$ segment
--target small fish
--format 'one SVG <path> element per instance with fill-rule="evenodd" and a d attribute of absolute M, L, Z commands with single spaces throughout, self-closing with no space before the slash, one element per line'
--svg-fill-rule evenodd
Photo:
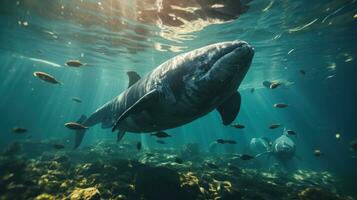
<path fill-rule="evenodd" d="M 318 149 L 317 149 L 315 150 L 314 151 L 314 156 L 316 157 L 320 157 L 322 154 L 323 156 L 322 152 Z"/>
<path fill-rule="evenodd" d="M 236 144 L 238 143 L 234 140 L 226 140 L 225 142 L 228 144 Z"/>
<path fill-rule="evenodd" d="M 52 146 L 56 149 L 63 149 L 66 147 L 62 144 L 53 144 Z"/>
<path fill-rule="evenodd" d="M 272 89 L 276 89 L 278 87 L 282 85 L 282 83 L 278 82 L 265 81 L 263 82 L 263 86 L 265 86 L 267 88 Z"/>
<path fill-rule="evenodd" d="M 66 127 L 73 130 L 80 130 L 87 129 L 89 128 L 85 126 L 76 122 L 69 122 L 65 124 L 65 128 Z"/>
<path fill-rule="evenodd" d="M 54 84 L 58 84 L 63 85 L 62 83 L 56 80 L 57 79 L 52 76 L 46 73 L 42 72 L 34 72 L 33 75 L 46 82 Z"/>
<path fill-rule="evenodd" d="M 81 67 L 83 64 L 78 60 L 70 60 L 66 62 L 66 65 L 70 67 Z"/>
<path fill-rule="evenodd" d="M 179 157 L 175 157 L 174 161 L 179 164 L 182 164 L 183 163 L 183 159 L 182 159 Z"/>
<path fill-rule="evenodd" d="M 281 103 L 274 104 L 274 107 L 279 108 L 284 108 L 288 107 L 288 104 L 282 103 Z"/>
<path fill-rule="evenodd" d="M 166 144 L 166 142 L 162 140 L 157 140 L 156 142 L 159 144 Z"/>
<path fill-rule="evenodd" d="M 72 99 L 74 102 L 81 103 L 83 101 L 81 99 L 77 97 L 73 97 Z"/>
<path fill-rule="evenodd" d="M 163 138 L 170 137 L 172 136 L 166 133 L 167 132 L 160 131 L 158 132 L 149 134 L 152 136 L 156 136 L 158 138 Z"/>
<path fill-rule="evenodd" d="M 281 126 L 281 124 L 271 124 L 269 127 L 269 129 L 275 129 Z"/>
<path fill-rule="evenodd" d="M 350 146 L 351 150 L 357 151 L 357 140 L 354 140 L 350 142 Z"/>
<path fill-rule="evenodd" d="M 241 156 L 240 154 L 240 159 L 243 160 L 250 160 L 256 158 L 254 156 L 247 154 L 242 154 Z"/>
<path fill-rule="evenodd" d="M 301 70 L 303 69 L 299 70 L 300 74 L 305 75 L 306 74 L 305 70 Z"/>
<path fill-rule="evenodd" d="M 251 88 L 250 93 L 254 93 L 255 92 L 255 88 Z"/>
<path fill-rule="evenodd" d="M 142 147 L 142 143 L 141 142 L 137 142 L 136 147 L 138 151 L 140 151 Z"/>
<path fill-rule="evenodd" d="M 14 127 L 13 129 L 12 127 L 12 132 L 15 133 L 19 134 L 23 134 L 27 132 L 27 129 L 22 127 Z"/>
<path fill-rule="evenodd" d="M 271 82 L 270 89 L 275 89 L 281 85 L 281 83 L 279 82 L 273 82 L 272 84 Z"/>
<path fill-rule="evenodd" d="M 230 140 L 218 139 L 215 141 L 220 144 L 236 144 L 238 143 L 234 140 Z"/>
<path fill-rule="evenodd" d="M 246 127 L 244 125 L 240 124 L 234 124 L 232 125 L 231 126 L 238 129 L 243 129 Z"/>

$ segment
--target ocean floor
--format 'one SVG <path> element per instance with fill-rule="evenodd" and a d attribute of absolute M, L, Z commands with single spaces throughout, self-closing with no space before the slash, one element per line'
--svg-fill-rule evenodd
<path fill-rule="evenodd" d="M 255 200 L 299 199 L 304 200 L 330 200 L 355 199 L 341 193 L 337 188 L 338 182 L 331 173 L 306 170 L 296 170 L 292 172 L 285 172 L 279 169 L 264 170 L 256 168 L 246 160 L 242 160 L 235 154 L 215 155 L 200 152 L 198 144 L 188 144 L 179 149 L 156 149 L 152 150 L 142 149 L 138 150 L 135 143 L 128 143 L 118 144 L 106 142 L 102 142 L 95 145 L 77 150 L 68 149 L 60 145 L 54 145 L 48 141 L 36 142 L 24 141 L 11 144 L 0 155 L 0 199 L 28 199 L 45 200 L 60 199 L 85 200 L 108 199 L 123 200 L 127 199 L 158 200 L 164 199 L 177 200 L 205 199 L 236 200 L 244 199 Z"/>

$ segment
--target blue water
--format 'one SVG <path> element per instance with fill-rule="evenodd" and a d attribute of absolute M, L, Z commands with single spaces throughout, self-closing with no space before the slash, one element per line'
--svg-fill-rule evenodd
<path fill-rule="evenodd" d="M 357 138 L 356 118 L 357 108 L 356 78 L 357 36 L 357 2 L 353 0 L 326 1 L 258 0 L 243 3 L 239 6 L 238 1 L 217 1 L 216 6 L 210 1 L 186 1 L 187 5 L 173 1 L 67 1 L 63 0 L 47 1 L 26 0 L 20 1 L 1 1 L 0 12 L 0 131 L 1 135 L 0 146 L 5 147 L 12 142 L 24 140 L 25 136 L 10 133 L 14 126 L 26 127 L 33 140 L 55 139 L 71 147 L 74 132 L 63 126 L 66 122 L 75 121 L 83 114 L 88 115 L 127 88 L 128 78 L 125 72 L 132 70 L 143 76 L 163 62 L 181 53 L 214 43 L 239 39 L 246 41 L 254 47 L 255 53 L 251 67 L 239 89 L 242 97 L 241 111 L 234 122 L 246 125 L 244 130 L 222 125 L 220 115 L 215 111 L 186 125 L 166 131 L 172 135 L 164 146 L 156 143 L 155 139 L 148 135 L 127 133 L 122 140 L 133 141 L 141 140 L 145 148 L 178 148 L 185 143 L 199 143 L 202 149 L 207 151 L 211 143 L 219 138 L 233 139 L 237 141 L 234 152 L 246 151 L 251 138 L 264 136 L 273 139 L 279 137 L 285 127 L 296 131 L 297 154 L 303 159 L 296 164 L 301 168 L 332 171 L 348 182 L 357 180 L 357 161 L 353 156 L 357 154 L 349 149 L 349 142 Z M 106 139 L 115 141 L 117 136 L 109 130 L 96 125 L 87 132 L 82 146 L 90 145 Z M 36 71 L 43 71 L 56 77 L 64 85 L 52 85 L 41 81 L 31 74 Z M 262 81 L 277 80 L 285 84 L 274 90 L 263 87 Z M 80 68 L 67 67 L 64 63 L 73 58 L 87 64 Z M 289 104 L 289 108 L 281 109 L 274 108 L 273 104 L 281 102 Z M 284 125 L 274 130 L 267 129 L 272 122 Z M 317 148 L 325 155 L 317 159 L 312 152 Z M 78 103 L 72 101 L 72 97 L 79 97 L 84 102 Z M 338 133 L 342 136 L 339 140 L 334 136 Z M 303 76 L 299 70 L 303 70 L 307 73 Z"/>

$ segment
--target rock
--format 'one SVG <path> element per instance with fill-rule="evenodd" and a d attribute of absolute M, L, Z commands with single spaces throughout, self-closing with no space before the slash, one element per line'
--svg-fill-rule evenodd
<path fill-rule="evenodd" d="M 49 194 L 43 193 L 45 194 L 41 194 L 37 196 L 36 196 L 34 200 L 53 200 L 57 199 L 53 196 Z"/>
<path fill-rule="evenodd" d="M 150 200 L 165 199 L 169 199 L 173 200 L 175 199 L 179 200 L 181 195 L 180 184 L 180 179 L 178 173 L 168 168 L 160 167 L 152 168 L 154 167 L 148 167 L 139 171 L 136 178 L 135 185 L 136 191 L 146 199 Z"/>
<path fill-rule="evenodd" d="M 221 200 L 241 200 L 242 198 L 242 196 L 240 192 L 236 190 L 233 190 L 227 193 L 225 193 L 221 196 Z"/>
<path fill-rule="evenodd" d="M 88 188 L 83 189 L 79 188 L 76 189 L 70 194 L 69 199 L 72 200 L 100 200 L 101 195 L 98 189 L 94 187 L 90 187 Z"/>
<path fill-rule="evenodd" d="M 339 200 L 342 199 L 332 193 L 328 191 L 318 188 L 307 188 L 303 190 L 297 195 L 299 196 L 301 200 L 335 200 Z"/>
<path fill-rule="evenodd" d="M 199 184 L 199 180 L 197 176 L 195 176 L 192 172 L 188 172 L 186 173 L 182 173 L 180 178 L 181 182 L 181 187 L 184 193 L 184 198 L 182 199 L 190 200 L 190 199 L 194 200 L 197 199 L 198 196 L 204 194 L 204 188 L 201 188 Z"/>

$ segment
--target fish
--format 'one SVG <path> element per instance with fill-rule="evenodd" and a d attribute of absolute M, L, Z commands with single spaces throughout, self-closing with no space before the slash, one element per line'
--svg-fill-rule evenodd
<path fill-rule="evenodd" d="M 281 83 L 279 82 L 273 82 L 272 84 L 271 82 L 270 89 L 275 89 L 281 85 Z"/>
<path fill-rule="evenodd" d="M 72 99 L 73 101 L 78 103 L 82 103 L 82 100 L 81 99 L 77 97 L 73 97 Z"/>
<path fill-rule="evenodd" d="M 65 127 L 66 127 L 73 130 L 77 130 L 88 129 L 88 127 L 76 122 L 67 122 L 69 123 L 65 123 Z"/>
<path fill-rule="evenodd" d="M 244 125 L 240 124 L 234 124 L 232 125 L 231 126 L 238 129 L 243 129 L 246 127 Z"/>
<path fill-rule="evenodd" d="M 78 60 L 70 60 L 65 63 L 65 64 L 70 67 L 80 67 L 84 65 Z"/>
<path fill-rule="evenodd" d="M 56 79 L 56 78 L 44 72 L 34 72 L 33 75 L 44 81 L 52 84 L 56 84 L 63 85 L 63 83 L 62 83 L 57 80 Z"/>
<path fill-rule="evenodd" d="M 267 88 L 271 89 L 275 89 L 283 84 L 279 82 L 274 81 L 276 82 L 266 81 L 264 81 L 263 83 L 263 87 L 264 86 Z"/>
<path fill-rule="evenodd" d="M 306 75 L 306 71 L 301 69 L 300 71 L 299 69 L 300 74 L 302 75 Z"/>
<path fill-rule="evenodd" d="M 254 93 L 255 92 L 255 88 L 251 88 L 250 91 L 250 93 Z"/>
<path fill-rule="evenodd" d="M 171 135 L 167 134 L 168 133 L 161 131 L 159 131 L 155 133 L 151 133 L 151 136 L 156 136 L 158 138 L 162 138 L 171 137 Z"/>
<path fill-rule="evenodd" d="M 238 143 L 234 140 L 226 140 L 226 143 L 229 144 L 236 144 Z"/>
<path fill-rule="evenodd" d="M 240 154 L 240 159 L 243 160 L 248 161 L 246 160 L 251 160 L 255 158 L 254 156 L 247 154 L 242 154 L 241 156 Z"/>
<path fill-rule="evenodd" d="M 236 144 L 238 143 L 234 140 L 230 140 L 218 139 L 215 141 L 220 144 Z"/>
<path fill-rule="evenodd" d="M 233 122 L 237 116 L 240 110 L 241 97 L 237 90 L 249 69 L 254 55 L 254 50 L 247 42 L 237 40 L 213 44 L 181 54 L 168 60 L 160 65 L 142 79 L 136 72 L 127 72 L 129 79 L 129 84 L 126 90 L 94 111 L 88 118 L 84 114 L 80 119 L 84 119 L 82 125 L 90 127 L 100 123 L 103 128 L 111 128 L 112 132 L 116 132 L 118 142 L 122 139 L 126 132 L 137 133 L 150 133 L 182 126 L 206 115 L 216 109 L 219 113 L 222 119 L 223 125 L 227 126 Z M 75 139 L 75 148 L 78 148 L 84 136 L 84 131 L 77 131 Z M 214 94 L 210 91 L 217 91 Z"/>
<path fill-rule="evenodd" d="M 319 157 L 324 154 L 318 149 L 317 149 L 315 150 L 314 151 L 314 155 L 315 157 Z"/>
<path fill-rule="evenodd" d="M 18 134 L 23 134 L 27 132 L 28 130 L 26 128 L 20 127 L 14 127 L 13 129 L 12 127 L 12 132 Z"/>
<path fill-rule="evenodd" d="M 138 151 L 140 151 L 142 147 L 142 143 L 141 142 L 137 142 L 136 147 Z"/>
<path fill-rule="evenodd" d="M 274 104 L 274 107 L 279 108 L 284 108 L 288 107 L 288 104 L 282 103 L 278 103 Z"/>
<path fill-rule="evenodd" d="M 280 127 L 282 125 L 280 124 L 271 124 L 269 127 L 269 129 L 275 129 Z"/>
<path fill-rule="evenodd" d="M 350 146 L 351 150 L 357 151 L 357 140 L 354 140 L 350 142 Z"/>
<path fill-rule="evenodd" d="M 63 149 L 66 147 L 62 144 L 53 144 L 53 146 L 52 144 L 53 148 L 58 149 Z"/>
<path fill-rule="evenodd" d="M 157 140 L 156 142 L 159 144 L 166 144 L 166 142 L 162 140 Z"/>

